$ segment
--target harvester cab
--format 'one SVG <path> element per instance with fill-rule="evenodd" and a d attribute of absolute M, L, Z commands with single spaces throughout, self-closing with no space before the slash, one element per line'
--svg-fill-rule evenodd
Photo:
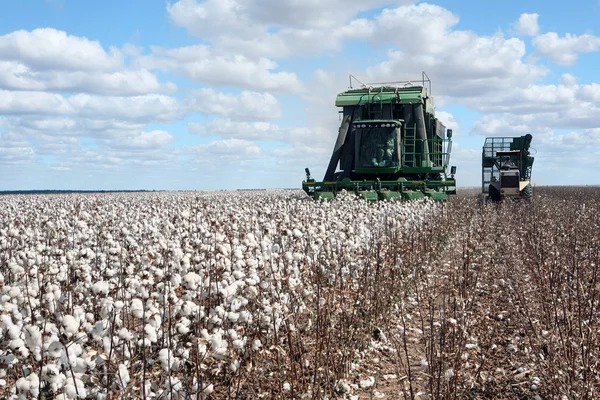
<path fill-rule="evenodd" d="M 352 192 L 372 201 L 398 199 L 416 199 L 426 197 L 442 201 L 447 200 L 449 194 L 456 194 L 455 167 L 448 171 L 451 146 L 452 130 L 447 128 L 435 117 L 430 80 L 424 72 L 421 81 L 416 84 L 410 81 L 405 81 L 381 84 L 363 84 L 357 89 L 352 88 L 352 75 L 350 79 L 350 89 L 338 94 L 336 100 L 336 106 L 341 107 L 341 124 L 331 158 L 323 180 L 317 183 L 306 168 L 307 179 L 302 183 L 303 190 L 314 199 L 333 199 L 342 191 Z"/>
<path fill-rule="evenodd" d="M 533 191 L 530 181 L 534 158 L 530 156 L 529 150 L 532 136 L 529 134 L 521 137 L 496 137 L 486 138 L 482 154 L 482 193 L 483 199 L 498 202 L 506 198 L 533 200 Z"/>

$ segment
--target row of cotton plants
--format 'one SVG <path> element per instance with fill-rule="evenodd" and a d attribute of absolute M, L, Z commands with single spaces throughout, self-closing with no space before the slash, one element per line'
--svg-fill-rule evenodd
<path fill-rule="evenodd" d="M 386 297 L 380 276 L 390 277 L 390 291 L 404 276 L 402 250 L 425 234 L 427 225 L 434 223 L 444 207 L 429 201 L 368 203 L 350 196 L 333 203 L 315 202 L 288 190 L 259 192 L 100 194 L 1 196 L 0 200 L 0 395 L 9 398 L 53 397 L 58 398 L 218 398 L 240 394 L 248 398 L 295 397 L 320 398 L 334 392 L 339 379 L 348 373 L 366 352 L 373 327 L 392 307 L 392 295 Z"/>

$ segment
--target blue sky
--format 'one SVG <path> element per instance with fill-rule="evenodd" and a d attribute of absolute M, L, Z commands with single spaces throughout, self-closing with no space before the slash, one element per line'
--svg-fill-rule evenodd
<path fill-rule="evenodd" d="M 121 1 L 26 0 L 4 4 L 0 18 L 0 174 L 0 190 L 37 189 L 137 189 L 204 190 L 247 188 L 300 187 L 306 165 L 317 178 L 324 173 L 339 126 L 335 95 L 347 87 L 349 72 L 367 82 L 413 79 L 425 70 L 432 79 L 438 117 L 456 132 L 451 164 L 457 165 L 459 186 L 480 185 L 480 150 L 486 136 L 508 136 L 532 133 L 536 158 L 532 181 L 541 185 L 600 184 L 600 178 L 587 173 L 600 155 L 600 84 L 595 70 L 600 63 L 599 1 L 587 0 L 566 8 L 562 2 L 532 1 L 495 2 L 442 0 L 433 2 L 372 0 L 237 0 Z"/>

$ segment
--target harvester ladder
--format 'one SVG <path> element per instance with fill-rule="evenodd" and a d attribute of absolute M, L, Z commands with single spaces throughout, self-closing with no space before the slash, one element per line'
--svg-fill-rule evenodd
<path fill-rule="evenodd" d="M 415 162 L 417 145 L 416 140 L 416 124 L 411 124 L 414 126 L 405 126 L 404 133 L 404 150 L 402 154 L 402 165 L 408 167 L 415 167 Z"/>

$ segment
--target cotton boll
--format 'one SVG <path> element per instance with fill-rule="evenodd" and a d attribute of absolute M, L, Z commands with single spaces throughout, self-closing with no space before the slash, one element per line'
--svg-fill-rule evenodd
<path fill-rule="evenodd" d="M 155 343 L 157 340 L 157 332 L 155 328 L 151 325 L 150 324 L 146 324 L 144 330 L 146 337 L 151 343 Z"/>
<path fill-rule="evenodd" d="M 123 327 L 119 330 L 118 334 L 120 339 L 124 341 L 129 341 L 133 340 L 134 336 L 134 334 L 124 327 Z"/>
<path fill-rule="evenodd" d="M 239 320 L 240 314 L 232 311 L 227 314 L 227 318 L 233 323 L 235 323 Z"/>
<path fill-rule="evenodd" d="M 41 358 L 42 336 L 39 327 L 35 326 L 27 326 L 24 331 L 25 335 L 25 341 L 27 346 L 35 356 L 36 361 L 39 361 Z"/>
<path fill-rule="evenodd" d="M 64 393 L 69 400 L 79 398 L 83 398 L 87 397 L 87 393 L 83 383 L 79 378 L 75 378 L 76 388 L 73 384 L 73 380 L 68 380 L 64 388 Z"/>
<path fill-rule="evenodd" d="M 138 298 L 134 298 L 131 303 L 130 310 L 133 316 L 137 318 L 142 318 L 143 314 L 143 305 L 142 300 Z"/>
<path fill-rule="evenodd" d="M 58 341 L 54 341 L 52 342 L 51 342 L 47 349 L 47 354 L 51 357 L 59 359 L 64 353 L 64 346 Z"/>
<path fill-rule="evenodd" d="M 211 394 L 212 393 L 214 389 L 213 384 L 208 384 L 202 388 L 202 394 L 203 396 L 207 396 Z"/>
<path fill-rule="evenodd" d="M 176 324 L 176 328 L 177 332 L 183 335 L 187 334 L 190 330 L 189 327 L 191 323 L 189 319 L 182 317 L 180 321 Z"/>
<path fill-rule="evenodd" d="M 239 360 L 235 359 L 230 363 L 230 365 L 229 367 L 232 372 L 235 373 L 239 368 L 240 363 Z"/>
<path fill-rule="evenodd" d="M 96 281 L 92 286 L 92 291 L 94 294 L 98 294 L 107 295 L 109 290 L 109 283 L 104 281 Z"/>
<path fill-rule="evenodd" d="M 171 368 L 172 367 L 174 362 L 174 358 L 171 350 L 169 349 L 164 348 L 159 351 L 158 359 L 163 369 L 164 370 L 168 372 Z"/>
<path fill-rule="evenodd" d="M 232 341 L 233 347 L 237 350 L 243 350 L 245 346 L 247 341 L 247 337 L 245 337 L 241 339 L 236 339 Z"/>
<path fill-rule="evenodd" d="M 62 321 L 62 325 L 66 333 L 71 335 L 77 333 L 79 329 L 79 321 L 75 319 L 72 315 L 64 315 Z"/>
<path fill-rule="evenodd" d="M 123 388 L 126 388 L 130 382 L 130 376 L 127 367 L 123 364 L 119 364 L 118 371 L 120 382 Z"/>
<path fill-rule="evenodd" d="M 190 301 L 185 301 L 181 309 L 181 314 L 186 317 L 196 313 L 197 312 L 199 307 L 194 303 Z"/>

